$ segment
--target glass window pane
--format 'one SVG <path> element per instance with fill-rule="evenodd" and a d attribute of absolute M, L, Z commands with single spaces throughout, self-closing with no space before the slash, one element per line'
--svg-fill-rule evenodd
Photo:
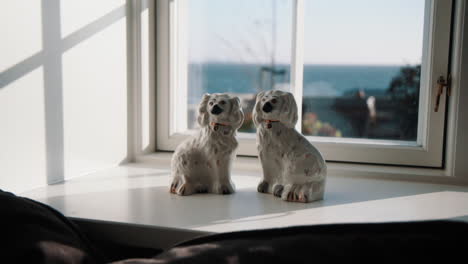
<path fill-rule="evenodd" d="M 220 93 L 227 92 L 240 96 L 245 114 L 245 121 L 239 132 L 255 132 L 251 117 L 252 108 L 255 102 L 255 94 L 260 91 L 275 88 L 289 89 L 290 75 L 290 64 L 292 9 L 292 0 L 286 0 L 189 0 L 187 26 L 189 40 L 188 41 L 188 128 L 196 128 L 197 106 L 204 93 Z"/>
<path fill-rule="evenodd" d="M 305 5 L 305 37 L 303 99 L 303 124 L 302 129 L 304 134 L 317 136 L 385 139 L 415 141 L 417 137 L 419 86 L 422 50 L 425 0 L 403 0 L 306 0 Z"/>

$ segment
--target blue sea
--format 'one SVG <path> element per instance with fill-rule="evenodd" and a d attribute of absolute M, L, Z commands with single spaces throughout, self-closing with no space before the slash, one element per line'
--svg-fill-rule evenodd
<path fill-rule="evenodd" d="M 393 77 L 397 75 L 402 66 L 339 65 L 304 65 L 304 88 L 303 92 L 304 96 L 315 97 L 337 97 L 352 93 L 358 90 L 363 90 L 369 95 L 378 95 L 385 94 Z M 222 92 L 237 93 L 256 93 L 260 90 L 271 87 L 271 73 L 262 72 L 262 68 L 268 65 L 240 64 L 203 63 L 205 64 L 191 64 L 189 67 L 189 104 L 197 104 L 204 93 L 218 93 Z M 277 73 L 274 77 L 273 83 L 278 87 L 286 88 L 290 80 L 290 70 L 289 66 L 280 65 L 275 67 Z"/>

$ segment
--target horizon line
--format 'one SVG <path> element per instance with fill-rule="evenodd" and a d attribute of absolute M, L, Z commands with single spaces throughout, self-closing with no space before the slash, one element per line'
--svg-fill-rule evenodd
<path fill-rule="evenodd" d="M 304 65 L 328 66 L 414 66 L 421 65 L 421 63 L 411 63 L 393 64 L 389 64 L 381 63 L 383 64 L 371 63 L 364 63 L 360 64 L 354 63 L 304 63 Z M 234 65 L 232 64 L 239 65 L 270 65 L 270 63 L 246 63 L 238 62 L 232 61 L 234 62 L 218 61 L 206 61 L 202 62 L 189 62 L 188 64 L 192 65 L 195 64 L 225 64 Z M 291 64 L 289 63 L 275 63 L 275 65 L 282 66 L 288 66 Z"/>

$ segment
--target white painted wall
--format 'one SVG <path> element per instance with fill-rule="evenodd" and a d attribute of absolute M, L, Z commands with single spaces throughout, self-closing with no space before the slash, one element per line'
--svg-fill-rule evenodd
<path fill-rule="evenodd" d="M 94 170 L 114 166 L 126 159 L 127 147 L 127 77 L 125 0 L 100 1 L 90 0 L 83 1 L 61 1 L 62 21 L 62 30 L 64 39 L 96 21 L 104 20 L 97 24 L 95 33 L 63 53 L 63 87 L 64 109 L 65 177 L 68 178 L 87 173 Z M 107 13 L 111 15 L 106 19 Z"/>
<path fill-rule="evenodd" d="M 22 1 L 0 1 L 0 34 L 2 41 L 0 41 L 0 189 L 15 191 L 21 191 L 44 185 L 46 181 L 45 117 L 44 112 L 44 92 L 43 69 L 40 65 L 34 65 L 30 68 L 24 66 L 34 64 L 42 56 L 38 55 L 42 49 L 41 18 L 41 1 L 20 0 Z M 16 70 L 11 71 L 16 66 Z"/>
<path fill-rule="evenodd" d="M 11 191 L 22 191 L 41 186 L 46 183 L 46 166 L 45 127 L 44 106 L 43 71 L 41 67 L 25 75 L 18 80 L 0 89 L 0 189 Z"/>
<path fill-rule="evenodd" d="M 113 166 L 127 158 L 127 96 L 126 11 L 125 0 L 87 1 L 70 1 L 48 0 L 38 1 L 16 0 L 0 2 L 0 35 L 3 39 L 0 43 L 0 189 L 19 193 L 51 182 L 55 182 Z"/>

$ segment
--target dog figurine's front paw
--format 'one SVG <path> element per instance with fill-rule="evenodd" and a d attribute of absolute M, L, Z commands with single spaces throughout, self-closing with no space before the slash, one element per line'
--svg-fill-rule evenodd
<path fill-rule="evenodd" d="M 170 189 L 170 193 L 177 194 L 177 188 L 179 184 L 179 181 L 177 180 L 173 180 L 173 182 L 171 184 Z"/>
<path fill-rule="evenodd" d="M 257 191 L 261 193 L 268 193 L 269 183 L 265 181 L 261 181 L 263 182 L 260 182 L 257 188 Z"/>
<path fill-rule="evenodd" d="M 279 197 L 281 197 L 284 189 L 283 185 L 278 184 L 273 187 L 273 192 L 274 196 Z"/>
<path fill-rule="evenodd" d="M 217 189 L 216 193 L 225 195 L 234 193 L 235 191 L 235 190 L 234 186 L 230 183 L 226 183 L 224 184 L 220 184 Z"/>
<path fill-rule="evenodd" d="M 221 187 L 221 192 L 223 195 L 230 194 L 234 193 L 235 192 L 233 188 L 231 186 L 227 186 L 225 185 Z"/>
<path fill-rule="evenodd" d="M 185 196 L 190 195 L 196 193 L 196 189 L 194 187 L 187 183 L 183 183 L 175 189 L 175 194 L 182 196 Z M 172 193 L 172 190 L 171 191 Z"/>
<path fill-rule="evenodd" d="M 286 185 L 282 191 L 281 198 L 282 200 L 290 202 L 300 202 L 305 203 L 309 202 L 309 198 L 305 191 L 304 190 L 301 185 L 297 185 L 293 184 L 295 185 Z"/>

